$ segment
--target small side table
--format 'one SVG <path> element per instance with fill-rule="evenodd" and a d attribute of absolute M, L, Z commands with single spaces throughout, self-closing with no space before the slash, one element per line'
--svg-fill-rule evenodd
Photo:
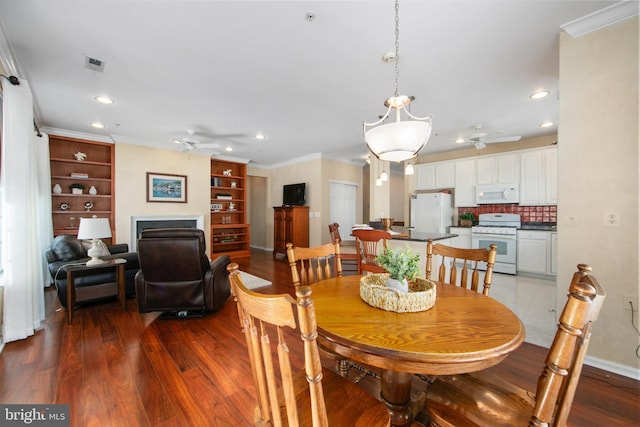
<path fill-rule="evenodd" d="M 100 268 L 111 267 L 115 267 L 116 279 L 118 286 L 118 300 L 121 306 L 122 310 L 125 310 L 125 302 L 126 298 L 125 287 L 125 275 L 124 268 L 127 260 L 120 258 L 107 260 L 103 263 L 94 265 L 72 265 L 64 266 L 63 269 L 67 274 L 67 310 L 68 324 L 72 324 L 73 307 L 75 303 L 75 273 Z"/>

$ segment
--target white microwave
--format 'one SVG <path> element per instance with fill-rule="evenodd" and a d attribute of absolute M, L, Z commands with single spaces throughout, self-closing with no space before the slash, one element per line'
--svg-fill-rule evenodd
<path fill-rule="evenodd" d="M 489 204 L 512 203 L 519 203 L 519 193 L 518 186 L 513 184 L 488 184 L 484 185 L 476 185 L 476 204 Z"/>

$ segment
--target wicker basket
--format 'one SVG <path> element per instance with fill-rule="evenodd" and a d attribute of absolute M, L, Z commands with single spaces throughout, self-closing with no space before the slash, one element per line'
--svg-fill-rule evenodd
<path fill-rule="evenodd" d="M 386 283 L 389 275 L 385 274 L 372 274 L 364 276 L 360 279 L 360 295 L 362 299 L 370 305 L 388 311 L 392 311 L 400 313 L 407 312 L 416 312 L 428 310 L 435 304 L 436 296 L 436 288 L 434 283 L 426 279 L 418 278 L 409 283 L 409 293 L 403 293 L 393 288 L 386 287 Z"/>

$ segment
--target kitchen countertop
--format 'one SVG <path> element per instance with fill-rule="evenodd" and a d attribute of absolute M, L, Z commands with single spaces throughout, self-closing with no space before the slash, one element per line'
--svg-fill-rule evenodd
<path fill-rule="evenodd" d="M 522 223 L 520 229 L 519 227 L 520 230 L 535 231 L 557 231 L 557 228 L 556 223 L 538 223 L 533 222 L 529 223 Z"/>
<path fill-rule="evenodd" d="M 445 233 L 430 233 L 414 231 L 414 230 L 410 228 L 400 227 L 392 227 L 391 231 L 403 233 L 399 235 L 393 235 L 393 240 L 401 240 L 421 242 L 426 242 L 430 239 L 434 241 L 452 238 L 459 236 L 457 234 Z"/>

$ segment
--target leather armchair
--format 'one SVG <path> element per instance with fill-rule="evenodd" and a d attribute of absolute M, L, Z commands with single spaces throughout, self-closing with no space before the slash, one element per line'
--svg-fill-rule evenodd
<path fill-rule="evenodd" d="M 54 239 L 50 248 L 45 252 L 45 256 L 52 283 L 56 286 L 57 292 L 61 305 L 66 308 L 67 302 L 67 275 L 62 267 L 69 264 L 78 264 L 85 263 L 90 259 L 87 255 L 85 247 L 74 235 L 58 235 Z M 115 281 L 115 273 L 113 267 L 92 269 L 85 272 L 78 272 L 75 279 L 76 293 L 76 304 L 108 298 L 114 298 L 117 294 L 117 285 Z M 126 260 L 125 271 L 126 296 L 133 296 L 135 292 L 134 278 L 139 269 L 138 256 L 136 252 L 130 252 L 127 243 L 108 245 L 107 247 L 111 255 L 101 256 L 105 260 L 117 258 L 122 258 Z"/>
<path fill-rule="evenodd" d="M 178 312 L 180 318 L 188 313 L 202 314 L 206 311 L 216 311 L 222 307 L 230 295 L 230 285 L 226 268 L 230 261 L 229 256 L 223 255 L 210 262 L 206 254 L 205 238 L 203 230 L 183 228 L 167 228 L 163 229 L 144 229 L 137 243 L 140 265 L 140 269 L 135 278 L 136 294 L 139 312 L 143 313 L 153 311 Z"/>

